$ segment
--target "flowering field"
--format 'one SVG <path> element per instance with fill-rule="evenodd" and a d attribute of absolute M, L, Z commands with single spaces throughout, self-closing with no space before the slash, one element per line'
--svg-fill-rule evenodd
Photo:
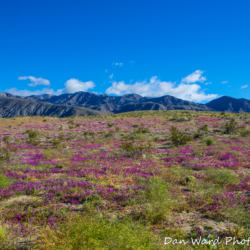
<path fill-rule="evenodd" d="M 201 237 L 205 239 L 234 237 L 238 240 L 247 239 L 250 235 L 249 227 L 250 217 L 250 115 L 191 111 L 146 111 L 126 113 L 102 117 L 72 117 L 68 118 L 34 117 L 0 119 L 0 163 L 1 167 L 0 178 L 0 202 L 1 222 L 0 233 L 1 249 L 158 249 L 209 249 L 208 244 L 200 246 L 164 244 L 164 237 L 170 237 L 179 241 Z M 229 249 L 238 249 L 248 246 L 232 245 Z M 224 242 L 215 249 L 228 249 Z"/>

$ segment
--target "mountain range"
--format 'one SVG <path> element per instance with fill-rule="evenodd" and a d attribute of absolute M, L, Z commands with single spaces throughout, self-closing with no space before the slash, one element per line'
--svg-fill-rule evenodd
<path fill-rule="evenodd" d="M 65 116 L 94 115 L 102 115 L 110 113 L 119 113 L 132 111 L 151 110 L 186 110 L 209 111 L 221 111 L 241 113 L 244 112 L 250 112 L 250 100 L 244 99 L 238 99 L 227 96 L 220 97 L 205 104 L 200 104 L 184 100 L 168 95 L 155 98 L 145 97 L 135 94 L 128 94 L 121 96 L 109 96 L 105 94 L 101 95 L 88 92 L 77 92 L 70 94 L 63 94 L 58 96 L 46 94 L 40 95 L 34 95 L 25 97 L 21 96 L 17 96 L 7 93 L 0 93 L 0 117 L 8 117 L 30 115 L 40 115 L 64 117 Z"/>

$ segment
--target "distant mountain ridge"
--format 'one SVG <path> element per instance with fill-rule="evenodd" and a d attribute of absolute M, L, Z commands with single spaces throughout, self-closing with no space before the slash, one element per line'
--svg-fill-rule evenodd
<path fill-rule="evenodd" d="M 121 96 L 109 96 L 105 94 L 101 95 L 93 93 L 80 91 L 72 94 L 63 94 L 58 96 L 46 94 L 40 95 L 34 95 L 25 97 L 21 96 L 17 96 L 7 93 L 0 93 L 0 100 L 7 98 L 26 101 L 30 101 L 34 106 L 34 102 L 45 103 L 48 108 L 48 104 L 53 105 L 65 106 L 65 110 L 72 106 L 73 110 L 67 114 L 72 113 L 84 113 L 84 110 L 75 110 L 78 108 L 83 108 L 88 109 L 88 111 L 96 112 L 101 111 L 97 114 L 119 113 L 132 111 L 153 110 L 186 110 L 209 111 L 217 111 L 236 112 L 240 113 L 245 112 L 250 112 L 250 100 L 244 99 L 238 99 L 226 96 L 221 97 L 204 104 L 200 104 L 184 100 L 168 95 L 156 98 L 144 97 L 137 94 L 128 94 Z M 60 111 L 63 113 L 57 115 L 55 111 L 55 106 L 48 111 L 49 114 L 51 112 L 58 116 L 65 114 L 69 111 Z M 0 117 L 2 117 L 3 107 L 7 103 L 0 101 Z M 36 113 L 45 113 L 41 111 L 42 105 Z M 33 112 L 25 110 L 24 113 L 32 113 Z M 59 110 L 63 110 L 62 106 Z"/>
<path fill-rule="evenodd" d="M 0 97 L 0 118 L 6 117 L 27 116 L 51 116 L 64 117 L 73 116 L 96 115 L 103 115 L 104 113 L 94 110 L 87 109 L 85 108 L 66 105 L 57 105 L 49 103 L 32 100 L 22 99 L 24 98 L 4 97 L 2 94 Z"/>

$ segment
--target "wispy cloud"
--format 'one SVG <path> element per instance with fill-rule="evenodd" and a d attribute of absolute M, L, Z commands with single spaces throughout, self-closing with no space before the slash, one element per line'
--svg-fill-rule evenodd
<path fill-rule="evenodd" d="M 182 82 L 185 83 L 189 84 L 191 83 L 202 82 L 206 81 L 206 77 L 203 77 L 202 75 L 204 72 L 200 70 L 196 70 L 196 71 L 187 76 L 183 78 L 182 77 Z"/>
<path fill-rule="evenodd" d="M 197 84 L 189 84 L 182 81 L 178 86 L 172 82 L 168 82 L 159 80 L 156 76 L 150 78 L 150 82 L 145 81 L 137 82 L 133 84 L 127 84 L 123 81 L 116 82 L 116 81 L 112 82 L 112 86 L 106 90 L 106 94 L 124 95 L 125 94 L 134 93 L 142 95 L 142 96 L 157 97 L 165 95 L 169 95 L 186 100 L 193 101 L 201 102 L 203 101 L 215 99 L 217 96 L 217 94 L 210 94 L 206 95 L 202 90 L 201 92 L 201 87 Z M 193 76 L 193 79 L 185 77 L 185 81 L 191 82 L 195 80 Z M 196 78 L 202 80 L 200 77 Z"/>
<path fill-rule="evenodd" d="M 123 66 L 123 63 L 121 62 L 122 63 L 114 62 L 113 65 L 118 66 Z"/>
<path fill-rule="evenodd" d="M 108 77 L 111 79 L 113 78 L 113 73 Z"/>
<path fill-rule="evenodd" d="M 42 77 L 37 78 L 33 76 L 21 76 L 17 78 L 19 79 L 17 80 L 26 80 L 28 79 L 32 82 L 27 85 L 30 87 L 34 87 L 38 85 L 44 85 L 48 86 L 50 85 L 50 81 L 46 79 L 40 78 Z"/>
<path fill-rule="evenodd" d="M 206 82 L 205 85 L 213 84 L 212 83 L 212 82 Z"/>
<path fill-rule="evenodd" d="M 229 82 L 227 81 L 222 81 L 221 84 L 227 84 Z"/>
<path fill-rule="evenodd" d="M 41 90 L 35 90 L 33 91 L 25 89 L 26 90 L 19 90 L 16 88 L 11 88 L 4 91 L 6 92 L 14 95 L 21 96 L 25 96 L 38 95 L 47 94 L 58 95 L 62 94 L 62 91 L 61 90 L 55 91 L 52 89 L 48 88 L 44 88 Z"/>
<path fill-rule="evenodd" d="M 243 86 L 241 86 L 241 89 L 247 88 L 249 86 L 247 84 Z"/>

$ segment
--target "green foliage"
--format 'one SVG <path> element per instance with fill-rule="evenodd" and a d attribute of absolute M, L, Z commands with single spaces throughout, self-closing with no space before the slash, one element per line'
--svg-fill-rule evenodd
<path fill-rule="evenodd" d="M 239 182 L 239 180 L 236 174 L 231 170 L 226 169 L 222 169 L 220 170 L 211 170 L 210 173 L 210 179 L 216 184 L 220 184 L 218 185 L 223 186 L 227 184 L 233 184 Z"/>
<path fill-rule="evenodd" d="M 125 151 L 125 156 L 131 157 L 138 156 L 142 156 L 143 153 L 150 153 L 151 151 L 152 146 L 151 143 L 142 144 L 137 144 L 134 142 L 128 141 L 130 142 L 126 141 L 121 143 L 120 147 L 122 151 Z"/>
<path fill-rule="evenodd" d="M 106 125 L 110 128 L 114 126 L 114 123 L 109 123 Z"/>
<path fill-rule="evenodd" d="M 206 124 L 200 127 L 199 128 L 198 130 L 204 132 L 209 132 L 208 127 L 208 125 Z"/>
<path fill-rule="evenodd" d="M 184 133 L 178 130 L 176 127 L 172 126 L 170 130 L 171 136 L 170 134 L 170 139 L 175 146 L 183 145 L 192 140 L 192 137 L 187 135 Z"/>
<path fill-rule="evenodd" d="M 233 119 L 228 123 L 226 123 L 224 127 L 226 135 L 227 134 L 229 134 L 235 131 L 236 129 L 236 123 L 234 119 Z"/>
<path fill-rule="evenodd" d="M 207 146 L 209 146 L 213 144 L 215 142 L 211 139 L 206 139 L 208 140 L 205 140 Z"/>
<path fill-rule="evenodd" d="M 61 225 L 60 230 L 51 230 L 47 229 L 42 236 L 39 249 L 45 250 L 49 249 L 53 250 L 76 249 L 80 250 L 87 249 L 102 249 L 125 250 L 148 250 L 163 249 L 162 240 L 144 225 L 140 223 L 132 221 L 131 219 L 125 219 L 117 221 L 111 221 L 104 217 L 100 219 L 93 217 L 82 216 L 78 215 L 73 218 L 68 222 Z"/>
<path fill-rule="evenodd" d="M 53 155 L 48 151 L 47 150 L 44 154 L 45 159 L 52 159 L 53 157 Z"/>
<path fill-rule="evenodd" d="M 161 177 L 156 177 L 156 176 L 149 179 L 148 181 L 144 180 L 139 181 L 139 185 L 143 185 L 147 184 L 145 191 L 139 192 L 138 203 L 142 204 L 139 208 L 135 208 L 132 212 L 132 217 L 136 220 L 141 220 L 150 222 L 152 224 L 156 224 L 161 222 L 165 220 L 167 215 L 170 210 L 172 203 L 169 197 L 170 197 L 168 189 L 169 189 L 169 184 L 164 181 Z"/>
<path fill-rule="evenodd" d="M 185 178 L 186 182 L 193 182 L 197 179 L 193 176 L 188 176 Z"/>
<path fill-rule="evenodd" d="M 58 136 L 58 140 L 63 141 L 64 140 L 64 136 L 61 132 Z"/>
<path fill-rule="evenodd" d="M 9 150 L 6 148 L 1 147 L 0 150 L 0 161 L 4 161 L 9 160 L 11 155 Z"/>
<path fill-rule="evenodd" d="M 8 187 L 9 182 L 9 178 L 3 175 L 0 175 L 0 188 L 2 189 Z"/>
<path fill-rule="evenodd" d="M 87 136 L 88 135 L 92 136 L 95 135 L 95 132 L 91 131 L 85 131 L 84 130 L 83 135 Z"/>
<path fill-rule="evenodd" d="M 59 143 L 60 145 L 60 140 L 59 140 L 55 138 L 53 138 L 51 142 L 54 147 L 58 147 Z"/>
<path fill-rule="evenodd" d="M 107 137 L 111 137 L 115 134 L 114 133 L 113 131 L 109 131 L 109 132 L 105 134 L 106 139 Z"/>
<path fill-rule="evenodd" d="M 134 133 L 139 134 L 150 133 L 150 130 L 148 128 L 142 127 L 138 127 L 135 131 L 134 129 Z"/>
<path fill-rule="evenodd" d="M 34 146 L 39 145 L 40 141 L 38 139 L 38 134 L 37 132 L 30 129 L 28 129 L 29 130 L 26 130 L 27 135 L 28 133 L 28 139 L 26 140 L 27 142 L 28 143 Z"/>
<path fill-rule="evenodd" d="M 5 230 L 1 224 L 0 227 L 0 243 L 3 242 L 6 237 L 6 233 Z"/>
<path fill-rule="evenodd" d="M 246 128 L 244 125 L 239 131 L 240 135 L 244 137 L 250 137 L 250 130 L 246 129 Z"/>
<path fill-rule="evenodd" d="M 2 140 L 2 141 L 6 142 L 9 142 L 10 139 L 9 136 L 4 136 Z"/>

